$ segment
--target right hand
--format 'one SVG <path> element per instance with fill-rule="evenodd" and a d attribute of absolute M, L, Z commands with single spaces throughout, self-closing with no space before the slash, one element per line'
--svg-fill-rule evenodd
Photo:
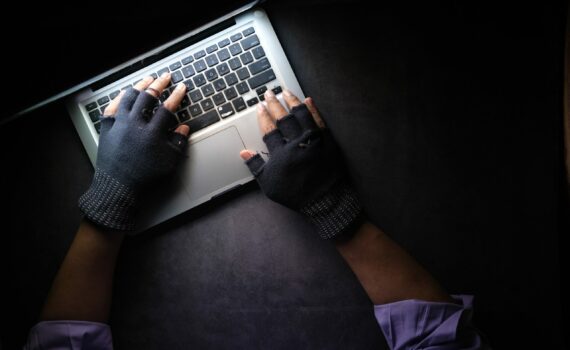
<path fill-rule="evenodd" d="M 272 91 L 268 90 L 265 94 L 266 107 L 261 102 L 257 107 L 259 125 L 269 152 L 267 162 L 259 154 L 250 150 L 243 150 L 240 154 L 257 180 L 263 192 L 271 199 L 290 208 L 301 212 L 310 218 L 319 230 L 323 238 L 330 238 L 341 233 L 360 215 L 361 209 L 355 194 L 347 184 L 348 178 L 340 150 L 325 125 L 311 98 L 307 98 L 303 103 L 287 90 L 282 94 L 290 112 L 281 104 Z"/>

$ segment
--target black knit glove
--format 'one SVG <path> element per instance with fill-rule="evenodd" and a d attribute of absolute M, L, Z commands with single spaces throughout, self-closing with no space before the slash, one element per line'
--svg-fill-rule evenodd
<path fill-rule="evenodd" d="M 133 230 L 135 222 L 134 217 L 138 198 L 145 185 L 171 172 L 182 156 L 187 143 L 187 137 L 171 130 L 177 123 L 175 116 L 163 106 L 158 106 L 158 100 L 146 92 L 140 92 L 132 88 L 127 90 L 121 100 L 115 117 L 101 117 L 101 127 L 94 179 L 89 189 L 79 200 L 79 207 L 91 221 L 107 228 L 118 230 Z"/>
<path fill-rule="evenodd" d="M 326 239 L 335 237 L 350 230 L 360 221 L 362 210 L 356 194 L 348 184 L 346 169 L 341 159 L 341 154 L 328 129 L 318 127 L 305 104 L 293 107 L 290 114 L 277 121 L 277 128 L 266 135 L 263 139 L 269 151 L 269 158 L 267 162 L 258 154 L 249 159 L 246 163 L 265 194 L 272 200 L 304 214 L 317 228 L 321 238 Z"/>

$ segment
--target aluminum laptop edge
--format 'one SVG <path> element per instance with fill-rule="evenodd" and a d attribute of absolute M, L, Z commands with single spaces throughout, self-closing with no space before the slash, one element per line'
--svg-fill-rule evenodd
<path fill-rule="evenodd" d="M 258 125 L 255 105 L 248 106 L 246 102 L 246 108 L 238 111 L 234 108 L 233 115 L 223 118 L 213 124 L 190 135 L 187 156 L 182 162 L 174 175 L 154 186 L 150 190 L 144 207 L 139 208 L 136 234 L 212 199 L 232 189 L 251 181 L 253 177 L 239 156 L 239 151 L 245 148 L 255 150 L 263 155 L 266 150 Z M 186 40 L 198 37 L 204 32 L 229 19 L 229 25 L 194 43 L 162 58 L 155 62 L 103 86 L 92 84 L 69 96 L 65 104 L 90 160 L 95 167 L 99 136 L 96 126 L 92 120 L 87 109 L 88 105 L 170 65 L 225 39 L 242 32 L 249 28 L 253 28 L 265 53 L 263 58 L 267 58 L 276 78 L 263 85 L 268 89 L 288 89 L 300 98 L 305 97 L 274 31 L 265 11 L 253 7 L 255 2 L 238 10 L 128 62 L 93 79 L 110 76 L 148 58 L 166 51 L 166 49 Z M 244 101 L 258 98 L 257 87 L 241 95 Z M 277 97 L 282 100 L 280 92 Z"/>

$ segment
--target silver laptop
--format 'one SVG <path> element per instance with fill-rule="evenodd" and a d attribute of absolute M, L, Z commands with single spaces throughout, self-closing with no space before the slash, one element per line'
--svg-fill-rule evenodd
<path fill-rule="evenodd" d="M 252 180 L 252 176 L 239 156 L 239 151 L 246 148 L 262 152 L 266 151 L 257 123 L 256 104 L 263 103 L 263 93 L 270 88 L 281 98 L 281 91 L 287 88 L 302 99 L 303 93 L 266 14 L 262 9 L 254 8 L 257 2 L 253 2 L 241 8 L 162 46 L 92 79 L 94 83 L 70 96 L 65 104 L 91 161 L 95 166 L 99 136 L 99 117 L 106 106 L 121 90 L 131 86 L 147 75 L 158 76 L 167 70 L 172 76 L 172 90 L 177 82 L 184 82 L 187 87 L 187 95 L 176 115 L 180 123 L 186 123 L 191 129 L 187 157 L 174 175 L 153 189 L 148 196 L 152 197 L 139 212 L 137 233 L 173 217 Z M 163 100 L 168 97 L 170 91 L 165 91 L 159 99 Z M 145 66 L 133 72 L 133 67 Z"/>

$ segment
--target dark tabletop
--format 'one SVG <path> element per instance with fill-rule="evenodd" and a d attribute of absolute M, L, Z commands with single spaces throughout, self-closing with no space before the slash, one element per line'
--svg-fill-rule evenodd
<path fill-rule="evenodd" d="M 264 5 L 300 83 L 308 96 L 313 96 L 342 149 L 353 180 L 371 221 L 375 222 L 431 271 L 450 293 L 476 294 L 475 321 L 497 349 L 558 349 L 563 347 L 562 325 L 561 283 L 560 258 L 568 244 L 563 225 L 562 94 L 564 7 L 546 2 L 498 6 L 493 2 L 408 4 L 368 6 L 352 2 L 270 1 Z M 385 344 L 370 302 L 356 278 L 330 243 L 320 241 L 299 215 L 265 198 L 254 183 L 188 212 L 137 237 L 127 239 L 120 254 L 116 276 L 111 322 L 116 349 L 384 349 Z M 93 168 L 60 101 L 0 128 L 2 222 L 2 297 L 0 312 L 2 349 L 20 348 L 30 326 L 34 324 L 51 282 L 71 242 L 81 216 L 76 201 L 90 183 Z"/>

